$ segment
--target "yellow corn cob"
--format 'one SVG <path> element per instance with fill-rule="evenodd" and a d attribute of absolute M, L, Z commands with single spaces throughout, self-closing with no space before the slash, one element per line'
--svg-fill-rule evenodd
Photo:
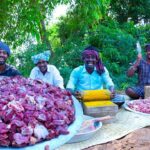
<path fill-rule="evenodd" d="M 83 102 L 83 104 L 87 107 L 96 107 L 109 106 L 115 106 L 115 104 L 113 102 L 109 101 L 93 101 L 89 102 Z"/>
<path fill-rule="evenodd" d="M 103 89 L 105 90 L 86 90 L 82 92 L 82 100 L 84 101 L 88 101 L 103 100 L 110 100 L 110 91 Z"/>

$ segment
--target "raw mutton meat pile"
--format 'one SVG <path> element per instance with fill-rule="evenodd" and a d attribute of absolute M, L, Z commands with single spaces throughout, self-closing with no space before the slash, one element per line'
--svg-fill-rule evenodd
<path fill-rule="evenodd" d="M 68 134 L 68 127 L 75 119 L 75 111 L 73 106 L 73 102 L 71 96 L 71 94 L 67 91 L 51 85 L 40 81 L 23 78 L 24 77 L 17 77 L 9 78 L 5 78 L 0 81 L 0 145 L 5 146 L 11 146 L 20 147 L 28 145 L 31 145 L 44 140 L 49 140 L 56 137 L 61 134 Z"/>
<path fill-rule="evenodd" d="M 150 99 L 145 99 L 141 100 L 136 100 L 132 102 L 129 102 L 128 104 L 129 108 L 131 108 L 133 110 L 138 111 L 144 113 L 150 114 Z"/>

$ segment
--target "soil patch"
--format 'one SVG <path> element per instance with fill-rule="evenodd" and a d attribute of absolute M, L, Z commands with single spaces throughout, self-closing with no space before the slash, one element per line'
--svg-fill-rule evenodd
<path fill-rule="evenodd" d="M 120 139 L 112 141 L 107 143 L 94 146 L 84 149 L 85 150 L 150 150 L 150 127 L 145 127 L 147 128 L 138 129 L 138 130 L 131 133 Z"/>

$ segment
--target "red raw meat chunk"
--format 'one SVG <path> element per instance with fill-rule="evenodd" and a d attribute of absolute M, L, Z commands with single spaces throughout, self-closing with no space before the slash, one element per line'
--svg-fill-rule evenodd
<path fill-rule="evenodd" d="M 13 137 L 15 142 L 16 142 L 16 144 L 20 145 L 24 143 L 28 143 L 29 141 L 29 137 L 27 136 L 23 136 L 23 135 L 19 133 L 15 133 Z"/>
<path fill-rule="evenodd" d="M 10 146 L 21 147 L 25 146 L 32 145 L 45 140 L 49 140 L 56 137 L 60 135 L 64 135 L 69 133 L 68 130 L 69 125 L 75 120 L 75 112 L 71 95 L 71 93 L 67 91 L 51 85 L 42 81 L 25 78 L 20 76 L 12 77 L 3 78 L 0 82 L 0 141 L 0 146 Z"/>

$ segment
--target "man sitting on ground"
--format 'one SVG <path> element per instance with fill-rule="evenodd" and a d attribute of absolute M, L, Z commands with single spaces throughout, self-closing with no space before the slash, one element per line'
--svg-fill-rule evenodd
<path fill-rule="evenodd" d="M 63 79 L 60 74 L 57 68 L 53 65 L 49 65 L 48 62 L 50 55 L 50 51 L 45 51 L 45 52 L 38 54 L 34 56 L 32 56 L 32 59 L 34 63 L 36 66 L 32 69 L 30 74 L 30 78 L 35 79 L 39 79 L 52 85 L 57 86 L 63 89 L 64 89 L 63 83 Z"/>
<path fill-rule="evenodd" d="M 104 84 L 105 86 L 111 93 L 111 97 L 113 98 L 115 93 L 114 90 L 114 82 L 113 84 L 111 77 L 110 79 L 109 73 L 105 66 L 103 64 L 98 52 L 97 48 L 92 46 L 88 46 L 90 47 L 85 48 L 83 52 L 82 53 L 82 59 L 84 63 L 84 65 L 78 67 L 73 70 L 71 74 L 66 88 L 77 98 L 80 99 L 81 97 L 81 92 L 85 90 L 94 90 L 103 89 Z"/>
<path fill-rule="evenodd" d="M 126 90 L 126 94 L 133 99 L 144 98 L 144 86 L 150 85 L 150 44 L 147 44 L 145 47 L 146 54 L 146 58 L 142 58 L 142 54 L 138 54 L 137 59 L 133 65 L 128 69 L 127 76 L 130 77 L 132 77 L 136 72 L 138 75 L 138 82 L 136 86 L 134 87 L 128 87 Z"/>

